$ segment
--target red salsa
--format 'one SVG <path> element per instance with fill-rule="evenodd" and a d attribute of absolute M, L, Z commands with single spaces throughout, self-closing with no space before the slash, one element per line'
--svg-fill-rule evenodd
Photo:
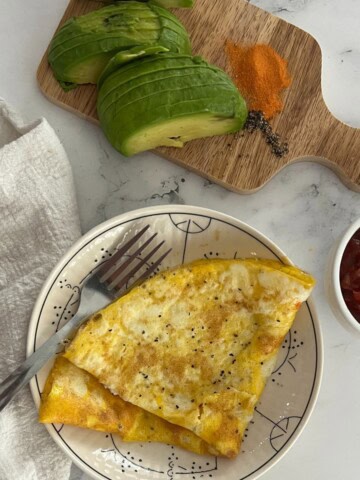
<path fill-rule="evenodd" d="M 340 284 L 345 302 L 348 308 L 356 320 L 360 323 L 360 228 L 351 239 L 348 244 L 344 252 L 340 268 Z"/>

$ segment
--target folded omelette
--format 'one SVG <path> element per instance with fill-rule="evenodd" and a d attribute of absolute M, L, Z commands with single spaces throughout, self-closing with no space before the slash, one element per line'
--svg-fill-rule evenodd
<path fill-rule="evenodd" d="M 171 423 L 193 432 L 221 456 L 234 457 L 239 451 L 244 432 L 254 412 L 254 408 L 273 369 L 279 347 L 290 328 L 301 303 L 307 299 L 314 285 L 314 278 L 296 268 L 269 260 L 247 259 L 230 260 L 200 260 L 159 274 L 139 285 L 100 312 L 93 315 L 80 329 L 64 355 L 73 364 L 91 374 L 110 391 L 124 400 Z"/>
<path fill-rule="evenodd" d="M 61 356 L 56 359 L 52 369 L 49 374 L 42 394 L 38 420 L 43 423 L 59 423 L 106 432 L 119 434 L 124 441 L 150 442 L 149 441 L 166 443 L 179 446 L 199 454 L 216 453 L 211 447 L 190 431 L 176 425 L 171 424 L 160 418 L 136 406 L 126 402 L 119 397 L 113 395 L 90 374 L 80 369 Z"/>

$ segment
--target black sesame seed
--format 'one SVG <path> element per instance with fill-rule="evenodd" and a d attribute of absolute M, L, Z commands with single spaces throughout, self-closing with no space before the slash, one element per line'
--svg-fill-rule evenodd
<path fill-rule="evenodd" d="M 289 146 L 286 142 L 282 142 L 280 136 L 272 130 L 270 123 L 264 118 L 264 113 L 260 111 L 255 111 L 253 110 L 249 112 L 244 128 L 246 130 L 250 133 L 252 133 L 256 130 L 260 130 L 260 131 L 265 139 L 265 141 L 270 147 L 272 152 L 275 156 L 280 158 L 285 156 L 289 151 Z"/>
<path fill-rule="evenodd" d="M 176 405 L 176 409 L 179 409 L 179 407 L 180 406 Z"/>

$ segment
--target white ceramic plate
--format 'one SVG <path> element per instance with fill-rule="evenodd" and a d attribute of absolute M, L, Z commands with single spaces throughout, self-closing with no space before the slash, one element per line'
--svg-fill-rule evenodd
<path fill-rule="evenodd" d="M 308 302 L 301 307 L 293 327 L 282 345 L 277 364 L 260 401 L 245 436 L 241 453 L 236 460 L 199 456 L 168 445 L 123 443 L 117 436 L 63 425 L 47 425 L 50 435 L 81 469 L 96 479 L 123 480 L 170 480 L 198 480 L 202 479 L 227 480 L 256 479 L 277 462 L 296 440 L 309 418 L 316 401 L 319 389 L 323 363 L 320 327 L 312 301 Z M 31 353 L 76 311 L 81 281 L 95 267 L 108 258 L 121 238 L 133 233 L 147 224 L 151 225 L 148 235 L 156 231 L 174 249 L 165 261 L 163 268 L 200 258 L 227 258 L 255 256 L 288 262 L 285 254 L 268 239 L 252 228 L 236 219 L 215 211 L 189 206 L 159 206 L 130 212 L 110 220 L 93 229 L 78 241 L 59 262 L 44 285 L 33 311 L 28 335 L 27 354 Z M 30 383 L 36 405 L 39 405 L 40 395 L 52 361 Z"/>

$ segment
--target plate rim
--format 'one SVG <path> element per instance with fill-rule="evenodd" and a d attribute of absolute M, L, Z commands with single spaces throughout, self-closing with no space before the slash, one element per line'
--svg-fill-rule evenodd
<path fill-rule="evenodd" d="M 27 358 L 34 350 L 34 342 L 36 338 L 38 326 L 37 320 L 47 296 L 62 269 L 71 261 L 76 254 L 96 237 L 103 234 L 117 225 L 133 221 L 138 218 L 155 216 L 161 214 L 180 214 L 201 215 L 217 219 L 243 229 L 249 234 L 269 248 L 282 262 L 294 265 L 287 255 L 272 240 L 252 226 L 232 216 L 219 211 L 193 205 L 184 205 L 173 204 L 153 206 L 129 211 L 113 217 L 95 226 L 75 241 L 66 251 L 58 261 L 48 275 L 38 295 L 32 311 L 27 332 L 26 351 Z M 310 397 L 298 426 L 284 446 L 263 464 L 240 480 L 251 478 L 255 480 L 264 474 L 277 464 L 292 447 L 301 435 L 312 414 L 318 399 L 323 375 L 324 359 L 323 337 L 319 319 L 312 295 L 306 302 L 312 320 L 316 342 L 316 361 L 315 376 Z M 96 480 L 112 480 L 112 478 L 96 471 L 75 453 L 72 449 L 58 433 L 53 424 L 44 424 L 51 437 L 66 455 L 85 473 Z M 39 402 L 37 375 L 30 380 L 30 389 L 37 411 Z"/>

